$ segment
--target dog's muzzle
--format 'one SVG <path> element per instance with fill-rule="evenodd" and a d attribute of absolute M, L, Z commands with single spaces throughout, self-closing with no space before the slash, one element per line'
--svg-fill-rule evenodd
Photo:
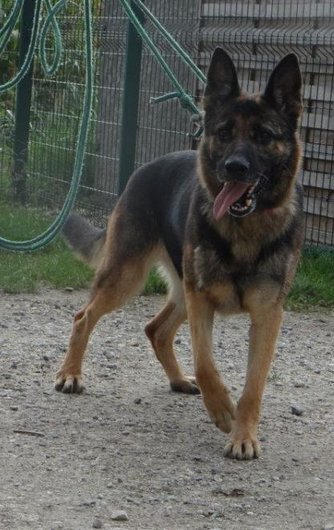
<path fill-rule="evenodd" d="M 255 191 L 260 179 L 255 179 L 251 167 L 250 161 L 242 153 L 234 153 L 227 158 L 223 163 L 217 165 L 217 176 L 220 181 L 224 183 L 214 202 L 214 206 L 213 213 L 216 220 L 219 220 L 227 213 L 235 217 L 244 217 L 254 211 L 256 207 L 256 200 Z"/>
<path fill-rule="evenodd" d="M 250 163 L 247 158 L 242 155 L 233 155 L 228 157 L 224 165 L 225 175 L 227 178 L 226 180 L 242 180 L 246 179 L 247 181 L 247 176 L 250 170 Z"/>

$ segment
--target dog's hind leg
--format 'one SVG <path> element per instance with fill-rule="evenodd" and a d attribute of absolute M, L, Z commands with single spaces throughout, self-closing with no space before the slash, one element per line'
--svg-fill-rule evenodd
<path fill-rule="evenodd" d="M 119 253 L 111 254 L 98 272 L 96 278 L 89 303 L 75 315 L 68 350 L 61 367 L 57 374 L 55 389 L 66 393 L 80 393 L 83 387 L 81 378 L 82 368 L 82 361 L 89 337 L 99 319 L 105 314 L 123 306 L 125 302 L 142 288 L 155 256 L 155 249 L 134 257 L 120 259 Z"/>
<path fill-rule="evenodd" d="M 149 322 L 145 328 L 146 334 L 150 341 L 158 359 L 162 365 L 170 382 L 173 391 L 191 394 L 198 394 L 199 390 L 194 377 L 189 377 L 185 376 L 176 358 L 173 345 L 175 335 L 179 327 L 187 318 L 182 282 L 175 270 L 169 259 L 165 256 L 164 263 L 167 269 L 170 287 L 167 303 L 159 313 Z"/>
<path fill-rule="evenodd" d="M 191 394 L 198 394 L 199 390 L 196 384 L 194 377 L 188 377 L 184 375 L 177 361 L 174 351 L 173 345 L 175 334 L 180 325 L 185 321 L 187 316 L 185 308 L 177 304 L 173 299 L 169 299 L 164 307 L 147 325 L 145 329 L 146 334 L 150 340 L 157 357 L 164 369 L 170 382 L 171 389 L 177 392 L 181 392 Z"/>

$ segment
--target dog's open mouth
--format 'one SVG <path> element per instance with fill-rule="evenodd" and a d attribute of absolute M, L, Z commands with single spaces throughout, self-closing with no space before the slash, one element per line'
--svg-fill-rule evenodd
<path fill-rule="evenodd" d="M 235 217 L 243 217 L 253 212 L 256 206 L 256 199 L 255 192 L 258 182 L 248 183 L 236 181 L 232 182 L 226 182 L 221 190 L 215 198 L 213 209 L 213 213 L 215 220 L 219 221 L 224 216 L 226 212 Z"/>

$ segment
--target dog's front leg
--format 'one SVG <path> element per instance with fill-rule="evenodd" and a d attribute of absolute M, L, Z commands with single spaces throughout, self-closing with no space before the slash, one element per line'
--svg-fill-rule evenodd
<path fill-rule="evenodd" d="M 188 317 L 191 331 L 193 354 L 194 358 L 196 381 L 201 391 L 204 403 L 212 420 L 218 428 L 225 432 L 230 432 L 235 407 L 230 397 L 229 392 L 223 383 L 216 369 L 212 353 L 212 331 L 214 315 L 214 308 L 203 292 L 194 291 L 191 287 L 186 286 L 186 297 Z"/>
<path fill-rule="evenodd" d="M 269 307 L 259 303 L 257 307 L 252 307 L 250 310 L 251 321 L 248 364 L 246 381 L 243 393 L 237 407 L 236 415 L 236 419 L 233 425 L 230 442 L 225 446 L 224 455 L 232 458 L 243 459 L 247 459 L 258 458 L 260 451 L 260 446 L 257 438 L 257 434 L 261 405 L 262 397 L 271 362 L 274 355 L 276 342 L 281 324 L 283 311 L 280 303 Z"/>

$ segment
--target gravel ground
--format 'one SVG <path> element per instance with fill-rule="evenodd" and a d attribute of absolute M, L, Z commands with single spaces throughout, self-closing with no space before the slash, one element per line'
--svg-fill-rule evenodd
<path fill-rule="evenodd" d="M 334 366 L 333 359 L 334 313 L 287 313 L 279 342 L 277 355 L 268 383 L 264 401 L 260 433 L 263 451 L 259 460 L 241 462 L 225 459 L 222 454 L 226 438 L 209 420 L 199 397 L 170 393 L 167 381 L 143 332 L 144 325 L 163 303 L 160 297 L 137 297 L 130 306 L 107 317 L 101 322 L 92 338 L 85 364 L 86 391 L 82 396 L 57 394 L 53 389 L 53 380 L 67 344 L 73 314 L 86 300 L 87 292 L 59 292 L 45 290 L 36 295 L 3 295 L 0 310 L 0 345 L 1 361 L 0 384 L 0 530 L 88 530 L 92 528 L 150 530 L 217 529 L 334 529 L 333 410 Z M 235 398 L 240 394 L 245 374 L 247 330 L 244 317 L 236 317 L 224 323 L 217 319 L 214 338 L 217 361 Z M 177 347 L 188 374 L 192 373 L 188 328 L 184 325 L 178 334 Z"/>

